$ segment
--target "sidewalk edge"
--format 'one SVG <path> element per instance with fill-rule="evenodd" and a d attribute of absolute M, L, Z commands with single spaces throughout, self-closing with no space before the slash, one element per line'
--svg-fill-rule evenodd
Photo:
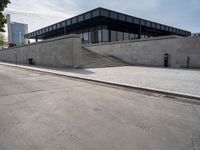
<path fill-rule="evenodd" d="M 5 63 L 0 63 L 0 65 L 4 65 L 12 67 L 15 67 L 28 70 L 32 70 L 40 72 L 48 73 L 53 74 L 59 76 L 67 77 L 72 78 L 79 79 L 87 81 L 91 81 L 93 82 L 105 84 L 110 85 L 121 87 L 132 89 L 144 91 L 157 93 L 162 94 L 174 96 L 185 98 L 193 99 L 198 100 L 200 101 L 200 96 L 198 96 L 176 92 L 161 90 L 145 87 L 137 86 L 126 84 L 124 84 L 112 82 L 102 80 L 98 80 L 82 77 L 75 76 L 71 75 L 69 75 L 53 72 L 53 68 L 52 71 L 48 71 L 37 68 L 33 68 L 20 65 L 17 65 Z"/>

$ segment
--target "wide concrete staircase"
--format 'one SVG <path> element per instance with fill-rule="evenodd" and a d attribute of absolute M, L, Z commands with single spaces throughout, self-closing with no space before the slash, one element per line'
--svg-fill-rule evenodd
<path fill-rule="evenodd" d="M 120 59 L 113 56 L 107 56 L 96 53 L 86 48 L 87 47 L 82 47 L 82 62 L 83 68 L 98 68 L 111 67 L 126 66 L 131 65 L 126 62 Z"/>

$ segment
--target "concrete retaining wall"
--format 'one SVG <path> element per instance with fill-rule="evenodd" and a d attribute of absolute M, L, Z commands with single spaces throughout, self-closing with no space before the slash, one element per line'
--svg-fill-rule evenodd
<path fill-rule="evenodd" d="M 7 49 L 0 51 L 0 61 L 15 63 L 22 64 L 27 64 L 28 62 L 27 63 L 28 58 L 32 58 L 36 65 L 46 66 L 55 67 L 65 67 L 76 68 L 81 66 L 81 41 L 79 36 L 75 35 L 68 35 L 61 37 L 52 39 L 40 42 L 27 45 L 26 46 L 18 47 Z"/>
<path fill-rule="evenodd" d="M 200 37 L 184 37 L 171 36 L 167 37 L 161 37 L 157 38 L 147 39 L 132 41 L 117 42 L 113 43 L 108 43 L 92 45 L 88 46 L 87 48 L 95 52 L 105 55 L 111 55 L 117 57 L 134 65 L 155 66 L 163 66 L 164 62 L 164 54 L 167 53 L 169 54 L 169 66 L 172 67 L 187 67 L 188 55 L 189 57 L 189 67 L 192 68 L 200 68 Z"/>

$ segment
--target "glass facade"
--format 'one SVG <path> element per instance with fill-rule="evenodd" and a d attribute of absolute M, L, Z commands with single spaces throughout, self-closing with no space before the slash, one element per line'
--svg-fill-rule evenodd
<path fill-rule="evenodd" d="M 181 30 L 157 23 L 131 16 L 120 13 L 106 9 L 102 8 L 98 8 L 79 15 L 57 23 L 49 26 L 44 29 L 40 29 L 31 33 L 25 35 L 26 38 L 47 39 L 63 35 L 74 33 L 81 34 L 82 39 L 83 43 L 90 43 L 111 42 L 125 40 L 131 40 L 139 38 L 143 38 L 160 36 L 164 36 L 168 35 L 175 34 L 183 36 L 188 36 L 192 34 L 190 32 Z"/>
<path fill-rule="evenodd" d="M 101 34 L 102 38 L 102 42 L 108 42 L 109 40 L 109 31 L 106 29 L 102 29 L 102 36 Z"/>
<path fill-rule="evenodd" d="M 106 27 L 108 26 L 101 25 L 103 26 L 99 26 L 87 29 L 81 30 L 80 29 L 79 33 L 81 36 L 82 40 L 82 44 L 86 45 L 88 44 L 103 43 L 108 42 L 112 42 L 128 40 L 134 40 L 139 38 L 138 34 L 131 33 L 127 32 L 122 32 L 120 31 L 110 30 Z M 141 38 L 146 38 L 150 36 L 145 35 L 141 35 Z"/>

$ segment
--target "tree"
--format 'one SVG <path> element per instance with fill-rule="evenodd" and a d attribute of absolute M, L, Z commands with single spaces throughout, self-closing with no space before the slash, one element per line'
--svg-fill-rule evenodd
<path fill-rule="evenodd" d="M 1 32 L 0 34 L 0 49 L 2 49 L 4 44 L 4 36 Z"/>
<path fill-rule="evenodd" d="M 0 0 L 0 32 L 5 32 L 4 27 L 6 26 L 4 26 L 6 22 L 6 19 L 4 15 L 3 14 L 4 9 L 5 9 L 10 2 L 10 0 Z"/>

